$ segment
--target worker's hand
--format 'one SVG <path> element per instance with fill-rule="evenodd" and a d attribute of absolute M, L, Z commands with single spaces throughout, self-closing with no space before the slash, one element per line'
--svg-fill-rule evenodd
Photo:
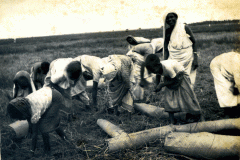
<path fill-rule="evenodd" d="M 240 94 L 238 88 L 234 87 L 233 90 L 233 95 L 239 95 Z"/>
<path fill-rule="evenodd" d="M 194 70 L 198 68 L 198 58 L 194 58 L 192 65 L 192 70 Z"/>
<path fill-rule="evenodd" d="M 140 84 L 138 84 L 142 87 L 148 87 L 149 84 L 145 79 L 141 79 Z"/>
<path fill-rule="evenodd" d="M 85 71 L 82 73 L 84 78 L 86 79 L 84 80 L 92 80 L 93 79 L 93 75 L 90 73 L 86 71 Z"/>
<path fill-rule="evenodd" d="M 26 137 L 26 138 L 31 139 L 32 137 L 32 127 L 31 123 L 29 123 L 29 127 L 27 136 Z"/>
<path fill-rule="evenodd" d="M 161 91 L 161 90 L 163 86 L 160 84 L 159 84 L 154 91 L 154 92 L 158 92 Z"/>

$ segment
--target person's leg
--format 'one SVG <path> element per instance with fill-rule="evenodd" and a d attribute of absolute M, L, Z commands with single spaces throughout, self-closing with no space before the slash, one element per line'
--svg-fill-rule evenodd
<path fill-rule="evenodd" d="M 44 152 L 49 155 L 51 151 L 49 138 L 49 134 L 47 133 L 42 133 L 42 136 L 44 144 Z"/>
<path fill-rule="evenodd" d="M 86 110 L 91 110 L 90 105 L 90 100 L 86 92 L 87 91 L 84 91 L 79 94 L 73 97 L 75 99 L 81 102 L 85 105 Z"/>
<path fill-rule="evenodd" d="M 118 110 L 118 106 L 115 106 L 114 109 L 114 113 L 117 117 L 118 115 L 119 117 L 120 113 Z"/>
<path fill-rule="evenodd" d="M 174 112 L 169 112 L 169 120 L 171 125 L 175 124 L 174 123 Z"/>
<path fill-rule="evenodd" d="M 132 113 L 130 112 L 128 112 L 128 120 L 131 121 Z"/>
<path fill-rule="evenodd" d="M 68 139 L 63 130 L 59 128 L 58 128 L 55 130 L 57 134 L 61 137 L 62 140 L 64 140 Z"/>
<path fill-rule="evenodd" d="M 71 148 L 75 149 L 76 147 L 75 146 L 71 141 L 66 135 L 62 129 L 60 128 L 58 128 L 55 130 L 57 134 L 61 137 L 61 139 L 67 143 L 69 145 L 70 145 Z"/>

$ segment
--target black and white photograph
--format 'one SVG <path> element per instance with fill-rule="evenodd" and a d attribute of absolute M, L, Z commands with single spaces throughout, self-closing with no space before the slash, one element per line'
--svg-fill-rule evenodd
<path fill-rule="evenodd" d="M 0 0 L 0 160 L 104 160 L 210 160 L 217 159 L 240 160 L 240 4 L 239 0 L 125 0 Z"/>

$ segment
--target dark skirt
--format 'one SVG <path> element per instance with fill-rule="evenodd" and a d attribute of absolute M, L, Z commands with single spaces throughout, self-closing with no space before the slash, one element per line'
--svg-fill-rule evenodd
<path fill-rule="evenodd" d="M 42 116 L 38 123 L 39 123 L 39 129 L 41 133 L 46 133 L 54 131 L 59 127 L 60 123 L 60 115 L 59 111 L 63 106 L 64 108 L 64 101 L 62 96 L 60 92 L 55 89 L 52 89 L 52 102 L 48 109 L 45 112 Z"/>

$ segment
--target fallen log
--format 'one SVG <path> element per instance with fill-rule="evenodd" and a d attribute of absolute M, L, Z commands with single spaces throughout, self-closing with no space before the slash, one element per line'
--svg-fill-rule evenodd
<path fill-rule="evenodd" d="M 106 120 L 102 119 L 98 119 L 97 122 L 97 123 L 106 133 L 112 137 L 116 137 L 121 135 L 121 134 L 125 132 L 119 127 L 113 124 Z"/>
<path fill-rule="evenodd" d="M 105 120 L 100 120 L 98 123 L 100 126 L 100 122 L 105 124 L 105 126 L 100 127 L 111 136 L 113 137 L 113 138 L 105 140 L 107 141 L 108 149 L 109 152 L 126 149 L 142 147 L 141 146 L 149 142 L 154 141 L 157 139 L 164 138 L 168 133 L 175 132 L 187 132 L 191 133 L 198 132 L 216 132 L 224 130 L 229 130 L 231 129 L 240 130 L 240 118 L 236 119 L 220 120 L 204 122 L 192 123 L 184 125 L 180 125 L 166 126 L 155 128 L 128 134 L 129 133 L 126 133 L 118 127 L 111 123 Z"/>
<path fill-rule="evenodd" d="M 221 120 L 209 121 L 203 122 L 191 123 L 183 125 L 175 126 L 175 131 L 178 132 L 187 132 L 191 133 L 202 132 L 209 132 L 213 133 L 218 132 L 224 130 L 240 130 L 240 118 L 235 118 L 237 119 L 227 119 Z"/>
<path fill-rule="evenodd" d="M 134 108 L 139 111 L 147 115 L 148 116 L 160 119 L 162 118 L 166 119 L 164 118 L 169 118 L 169 116 L 168 112 L 165 112 L 165 109 L 160 107 L 156 107 L 156 106 L 143 103 L 134 103 Z M 180 112 L 176 113 L 174 113 L 174 117 L 181 120 L 186 121 L 186 113 Z"/>
<path fill-rule="evenodd" d="M 171 132 L 175 131 L 174 130 L 172 127 L 168 126 L 164 126 L 164 127 L 155 128 L 138 132 L 134 133 L 128 134 L 124 132 L 121 135 L 107 140 L 108 150 L 110 152 L 126 149 L 135 149 L 143 146 L 143 145 L 152 141 L 155 141 L 156 139 L 165 138 L 165 136 Z"/>
<path fill-rule="evenodd" d="M 166 134 L 170 133 L 171 132 L 175 130 L 172 127 L 168 126 L 156 128 L 151 129 L 138 132 L 134 133 L 128 134 L 121 129 L 117 126 L 113 124 L 106 120 L 100 119 L 99 120 L 98 118 L 97 123 L 106 133 L 115 138 L 113 138 L 106 140 L 108 144 L 108 149 L 111 153 L 111 151 L 115 151 L 123 149 L 140 147 L 146 143 L 151 142 L 149 141 L 154 141 L 159 138 L 165 138 Z"/>
<path fill-rule="evenodd" d="M 17 121 L 11 124 L 6 126 L 2 126 L 1 130 L 2 140 L 1 138 L 2 142 L 2 146 L 8 146 L 14 142 L 21 139 L 22 138 L 23 138 L 28 135 L 28 130 L 29 126 L 27 120 L 22 120 L 24 121 Z"/>
<path fill-rule="evenodd" d="M 231 159 L 234 157 L 239 159 L 240 151 L 240 137 L 238 136 L 230 136 L 214 134 L 205 132 L 197 133 L 172 132 L 174 133 L 172 133 L 168 134 L 165 139 L 164 148 L 167 152 L 179 154 L 184 155 L 195 158 L 204 159 L 216 159 L 225 158 L 227 157 Z"/>
<path fill-rule="evenodd" d="M 23 120 L 21 121 L 19 120 L 9 125 L 14 131 L 16 134 L 16 138 L 21 138 L 27 135 L 28 133 L 29 125 L 27 120 Z"/>

